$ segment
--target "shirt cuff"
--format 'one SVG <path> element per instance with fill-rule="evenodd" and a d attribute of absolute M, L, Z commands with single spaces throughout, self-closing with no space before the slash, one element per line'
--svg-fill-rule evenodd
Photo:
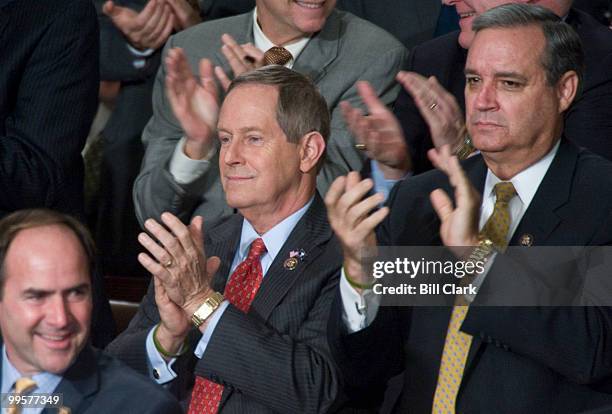
<path fill-rule="evenodd" d="M 143 50 L 142 51 L 135 48 L 131 45 L 128 42 L 126 45 L 129 50 L 134 56 L 141 57 L 148 57 L 152 55 L 155 51 L 154 49 L 150 48 Z"/>
<path fill-rule="evenodd" d="M 149 371 L 150 377 L 154 379 L 159 384 L 164 384 L 171 381 L 177 377 L 177 374 L 172 370 L 172 366 L 176 360 L 176 358 L 166 361 L 155 347 L 153 337 L 153 333 L 157 325 L 155 325 L 149 332 L 146 339 L 146 348 L 149 364 Z"/>
<path fill-rule="evenodd" d="M 384 199 L 381 205 L 386 201 L 388 197 L 391 190 L 396 183 L 401 180 L 385 179 L 384 174 L 380 169 L 377 161 L 372 159 L 370 162 L 371 172 L 372 178 L 374 182 L 374 188 L 375 192 L 379 192 L 384 195 Z M 412 175 L 412 172 L 408 172 L 402 179 L 403 179 Z"/>
<path fill-rule="evenodd" d="M 184 152 L 184 145 L 186 141 L 186 137 L 182 137 L 177 144 L 169 164 L 169 170 L 174 179 L 177 183 L 185 185 L 193 182 L 204 174 L 210 167 L 210 161 L 217 151 L 215 145 L 204 158 L 200 160 L 195 160 L 188 157 Z"/>
<path fill-rule="evenodd" d="M 218 308 L 211 316 L 207 326 L 202 336 L 195 349 L 194 353 L 197 358 L 201 359 L 205 351 L 216 326 L 229 304 L 229 301 L 225 300 L 220 304 Z"/>
<path fill-rule="evenodd" d="M 342 315 L 343 321 L 349 333 L 354 333 L 368 327 L 375 318 L 380 304 L 380 296 L 373 293 L 373 290 L 366 290 L 360 295 L 348 282 L 344 268 L 341 268 L 340 290 L 343 307 Z"/>

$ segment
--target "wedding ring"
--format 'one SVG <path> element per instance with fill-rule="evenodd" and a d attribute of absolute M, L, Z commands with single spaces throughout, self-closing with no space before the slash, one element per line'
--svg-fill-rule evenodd
<path fill-rule="evenodd" d="M 434 111 L 438 106 L 439 105 L 435 102 L 433 102 L 429 107 L 430 110 Z"/>
<path fill-rule="evenodd" d="M 167 268 L 171 267 L 173 263 L 173 261 L 174 260 L 170 259 L 162 265 L 166 268 Z"/>
<path fill-rule="evenodd" d="M 357 150 L 366 151 L 367 149 L 367 148 L 366 144 L 357 143 L 359 144 L 355 144 L 354 146 Z"/>

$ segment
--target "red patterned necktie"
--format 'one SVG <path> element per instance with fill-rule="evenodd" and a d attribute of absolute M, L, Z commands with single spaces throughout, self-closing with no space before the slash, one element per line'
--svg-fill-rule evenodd
<path fill-rule="evenodd" d="M 224 294 L 225 298 L 233 305 L 242 311 L 247 313 L 263 279 L 263 272 L 260 257 L 267 251 L 263 239 L 259 238 L 252 242 L 247 258 L 236 267 L 229 280 L 226 286 Z M 223 391 L 223 386 L 202 377 L 196 375 L 196 381 L 192 393 L 191 402 L 189 407 L 188 414 L 217 414 Z"/>

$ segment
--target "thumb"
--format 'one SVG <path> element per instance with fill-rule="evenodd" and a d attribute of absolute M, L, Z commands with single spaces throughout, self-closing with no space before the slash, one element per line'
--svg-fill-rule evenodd
<path fill-rule="evenodd" d="M 219 268 L 221 262 L 219 257 L 215 256 L 208 258 L 206 262 L 206 273 L 211 276 L 215 274 Z"/>
<path fill-rule="evenodd" d="M 202 216 L 194 216 L 189 226 L 189 230 L 191 234 L 192 239 L 200 245 L 203 243 L 203 220 Z"/>
<path fill-rule="evenodd" d="M 117 7 L 115 7 L 115 5 L 113 1 L 110 0 L 105 2 L 102 9 L 103 13 L 111 17 L 117 13 Z"/>

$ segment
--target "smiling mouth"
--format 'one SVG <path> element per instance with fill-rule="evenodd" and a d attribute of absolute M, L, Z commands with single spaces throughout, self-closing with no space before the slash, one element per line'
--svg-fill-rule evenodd
<path fill-rule="evenodd" d="M 295 3 L 301 7 L 311 9 L 318 9 L 322 8 L 325 2 L 309 2 L 305 1 L 295 0 Z"/>
<path fill-rule="evenodd" d="M 37 334 L 44 342 L 52 348 L 65 348 L 68 346 L 73 335 L 72 333 L 68 333 L 61 335 L 41 334 Z"/>

